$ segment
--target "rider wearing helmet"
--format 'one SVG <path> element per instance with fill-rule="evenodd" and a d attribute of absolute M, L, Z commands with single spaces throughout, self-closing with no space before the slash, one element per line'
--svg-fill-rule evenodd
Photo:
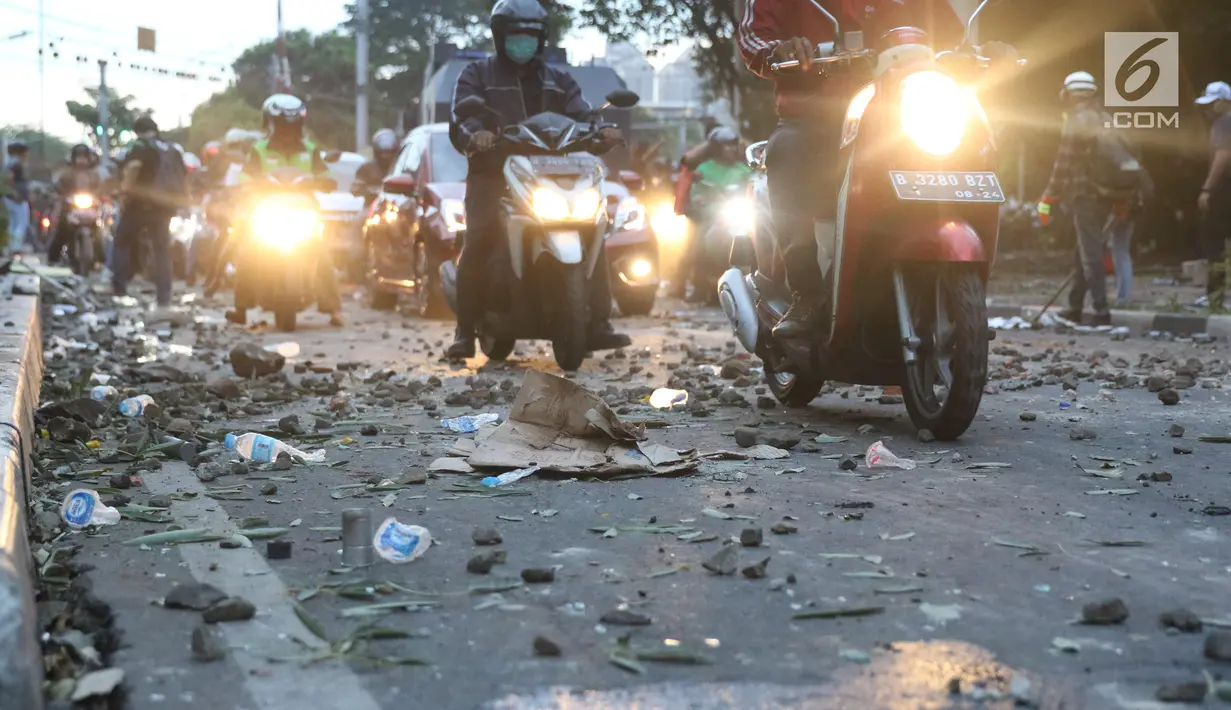
<path fill-rule="evenodd" d="M 61 218 L 69 201 L 77 194 L 86 193 L 98 198 L 102 188 L 102 179 L 97 169 L 97 159 L 95 153 L 86 144 L 77 144 L 70 149 L 67 166 L 58 173 L 55 180 L 56 198 L 54 235 L 48 250 L 48 263 L 56 263 L 71 236 L 68 232 L 67 220 Z"/>
<path fill-rule="evenodd" d="M 390 129 L 382 129 L 373 134 L 371 142 L 374 157 L 360 166 L 352 184 L 352 194 L 364 197 L 367 204 L 373 201 L 381 188 L 384 178 L 389 175 L 398 154 L 399 142 L 394 131 Z"/>
<path fill-rule="evenodd" d="M 253 145 L 243 169 L 242 181 L 248 181 L 266 171 L 293 168 L 305 173 L 318 176 L 327 173 L 328 168 L 316 144 L 304 136 L 304 125 L 307 112 L 302 100 L 288 94 L 274 94 L 263 103 L 262 111 L 266 135 Z M 316 281 L 318 310 L 329 314 L 331 325 L 342 325 L 341 300 L 333 265 L 327 250 L 322 249 L 317 256 L 317 276 Z M 236 287 L 236 309 L 226 312 L 226 319 L 241 326 L 247 322 L 247 310 L 254 305 L 241 295 L 241 289 Z"/>
<path fill-rule="evenodd" d="M 8 157 L 6 168 L 8 175 L 8 189 L 4 197 L 5 205 L 8 217 L 8 228 L 9 236 L 7 247 L 8 251 L 21 248 L 25 242 L 30 225 L 30 184 L 26 174 L 26 162 L 29 151 L 28 147 L 22 140 L 9 141 L 7 149 Z"/>
<path fill-rule="evenodd" d="M 451 135 L 456 147 L 470 158 L 465 207 L 468 227 L 457 267 L 458 322 L 455 340 L 446 353 L 453 360 L 474 357 L 476 326 L 485 311 L 485 272 L 489 255 L 501 239 L 500 200 L 508 193 L 501 158 L 487 152 L 496 143 L 496 125 L 513 125 L 542 112 L 556 112 L 578 121 L 589 119 L 593 112 L 571 74 L 549 66 L 540 59 L 548 39 L 549 17 L 537 0 L 499 0 L 491 11 L 490 26 L 497 56 L 470 63 L 459 76 L 454 99 L 456 104 L 470 97 L 481 97 L 491 111 L 488 116 L 461 120 L 454 114 Z M 611 295 L 605 253 L 600 250 L 591 283 L 591 318 L 590 347 L 595 350 L 623 347 L 632 342 L 627 336 L 615 333 L 610 325 Z M 603 129 L 602 138 L 612 145 L 622 137 L 617 129 Z"/>
<path fill-rule="evenodd" d="M 1071 319 L 1081 321 L 1085 291 L 1089 290 L 1095 311 L 1094 325 L 1111 324 L 1105 280 L 1104 253 L 1109 237 L 1115 254 L 1117 278 L 1121 280 L 1119 295 L 1126 300 L 1130 297 L 1131 261 L 1129 248 L 1134 222 L 1130 215 L 1152 189 L 1148 175 L 1141 169 L 1132 187 L 1123 191 L 1112 191 L 1100 184 L 1100 152 L 1113 141 L 1125 151 L 1130 151 L 1122 136 L 1105 134 L 1104 123 L 1110 121 L 1097 100 L 1098 86 L 1093 75 L 1079 70 L 1066 78 L 1060 95 L 1067 105 L 1060 143 L 1051 178 L 1038 205 L 1040 220 L 1047 224 L 1053 204 L 1064 203 L 1072 215 L 1081 269 L 1069 297 L 1071 307 L 1063 314 Z M 1134 163 L 1137 157 L 1126 152 L 1127 159 Z M 1117 158 L 1116 165 L 1125 162 Z"/>
<path fill-rule="evenodd" d="M 684 283 L 691 278 L 693 289 L 689 301 L 704 301 L 717 285 L 713 283 L 701 283 L 694 268 L 703 251 L 705 229 L 700 226 L 709 221 L 713 213 L 714 201 L 705 197 L 724 193 L 729 185 L 745 185 L 752 175 L 752 169 L 743 162 L 739 149 L 741 141 L 733 129 L 718 125 L 710 131 L 704 144 L 686 155 L 683 163 L 692 173 L 689 183 L 686 215 L 689 221 L 688 237 L 683 257 L 676 278 L 679 284 L 673 294 L 677 297 L 685 297 Z M 696 160 L 704 156 L 701 162 L 688 165 L 689 159 Z"/>

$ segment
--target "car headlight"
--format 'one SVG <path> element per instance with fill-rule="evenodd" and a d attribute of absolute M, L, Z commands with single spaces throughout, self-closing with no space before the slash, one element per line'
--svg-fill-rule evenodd
<path fill-rule="evenodd" d="M 466 229 L 466 219 L 464 203 L 462 200 L 452 199 L 444 199 L 441 203 L 441 213 L 448 231 L 452 233 L 455 233 Z"/>
<path fill-rule="evenodd" d="M 637 231 L 645 228 L 647 217 L 645 208 L 636 197 L 631 196 L 624 199 L 621 203 L 618 210 L 618 214 L 624 216 L 622 229 L 629 231 Z"/>
<path fill-rule="evenodd" d="M 74 208 L 83 210 L 92 208 L 94 205 L 94 199 L 91 195 L 82 193 L 74 195 L 72 199 Z"/>
<path fill-rule="evenodd" d="M 727 200 L 722 208 L 722 218 L 731 230 L 746 233 L 752 231 L 755 223 L 755 211 L 751 202 L 744 196 Z"/>
<path fill-rule="evenodd" d="M 283 252 L 288 252 L 317 235 L 320 225 L 316 211 L 282 204 L 261 204 L 254 210 L 250 223 L 251 233 L 259 242 L 274 247 Z"/>
<path fill-rule="evenodd" d="M 919 71 L 904 78 L 901 83 L 901 119 L 903 130 L 919 148 L 932 155 L 943 156 L 950 154 L 960 145 L 970 116 L 971 102 L 976 100 L 964 91 L 953 78 L 936 71 Z"/>

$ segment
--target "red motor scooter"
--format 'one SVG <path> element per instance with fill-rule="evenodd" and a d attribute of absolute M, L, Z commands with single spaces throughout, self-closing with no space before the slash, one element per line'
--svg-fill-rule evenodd
<path fill-rule="evenodd" d="M 986 287 L 996 248 L 999 205 L 1006 199 L 996 174 L 997 154 L 988 120 L 967 84 L 991 63 L 970 46 L 936 54 L 919 28 L 896 28 L 878 40 L 876 49 L 847 48 L 863 42 L 859 32 L 819 47 L 813 70 L 853 74 L 869 80 L 850 102 L 841 137 L 836 222 L 816 223 L 819 267 L 831 276 L 830 319 L 808 339 L 775 339 L 770 332 L 791 303 L 784 268 L 764 203 L 758 206 L 755 245 L 760 268 L 751 274 L 735 265 L 719 279 L 719 298 L 741 344 L 763 360 L 767 384 L 778 400 L 789 406 L 808 406 L 827 381 L 900 387 L 913 424 L 946 441 L 963 435 L 976 415 L 988 374 L 989 331 L 986 313 Z M 748 148 L 748 163 L 763 170 L 765 143 Z M 774 65 L 774 71 L 798 71 L 798 61 Z M 767 199 L 763 179 L 753 191 L 759 202 Z M 843 37 L 836 19 L 829 15 L 839 38 Z"/>

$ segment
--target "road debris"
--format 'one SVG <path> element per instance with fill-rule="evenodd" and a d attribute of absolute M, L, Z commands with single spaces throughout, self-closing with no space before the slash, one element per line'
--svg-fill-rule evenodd
<path fill-rule="evenodd" d="M 92 526 L 106 526 L 116 524 L 121 518 L 121 513 L 117 509 L 103 504 L 96 491 L 88 489 L 77 489 L 65 496 L 60 513 L 61 519 L 71 528 L 79 530 Z"/>
<path fill-rule="evenodd" d="M 428 530 L 420 526 L 402 524 L 394 517 L 388 517 L 376 529 L 372 543 L 378 555 L 385 560 L 399 564 L 409 562 L 425 554 L 432 544 L 431 536 Z"/>
<path fill-rule="evenodd" d="M 901 458 L 894 454 L 878 440 L 868 448 L 865 459 L 866 466 L 871 469 L 878 468 L 894 468 L 904 470 L 912 470 L 916 468 L 916 464 L 913 460 Z"/>
<path fill-rule="evenodd" d="M 1120 624 L 1129 617 L 1129 611 L 1124 602 L 1118 596 L 1088 603 L 1083 606 L 1081 612 L 1081 623 L 1095 625 L 1113 625 Z"/>

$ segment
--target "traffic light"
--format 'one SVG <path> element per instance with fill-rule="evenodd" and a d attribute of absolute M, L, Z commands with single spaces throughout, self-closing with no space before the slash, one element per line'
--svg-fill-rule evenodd
<path fill-rule="evenodd" d="M 103 127 L 100 125 L 96 125 L 95 130 L 96 135 L 98 136 L 102 136 L 103 132 Z"/>

